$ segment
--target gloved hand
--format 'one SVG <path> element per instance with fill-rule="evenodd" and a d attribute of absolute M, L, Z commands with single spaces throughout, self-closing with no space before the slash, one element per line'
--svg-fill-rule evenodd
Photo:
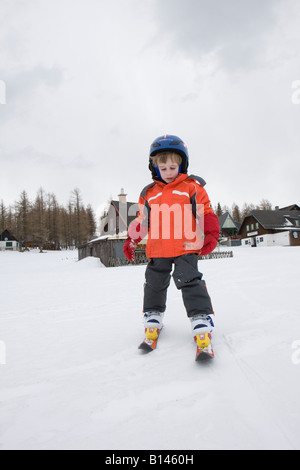
<path fill-rule="evenodd" d="M 131 238 L 128 238 L 125 243 L 123 249 L 123 251 L 127 259 L 132 262 L 135 258 L 135 249 L 137 245 L 141 240 L 142 239 L 137 239 L 135 240 Z"/>
<path fill-rule="evenodd" d="M 204 243 L 201 250 L 200 254 L 203 256 L 207 255 L 213 251 L 216 248 L 218 241 L 213 235 L 209 234 L 205 236 Z"/>
<path fill-rule="evenodd" d="M 215 214 L 209 212 L 204 218 L 204 233 L 205 237 L 204 239 L 204 243 L 200 252 L 202 256 L 208 255 L 210 253 L 216 248 L 218 242 L 220 229 L 218 218 Z"/>
<path fill-rule="evenodd" d="M 146 236 L 148 232 L 148 228 L 142 225 L 135 220 L 131 223 L 131 224 L 128 231 L 128 238 L 125 243 L 123 249 L 123 251 L 127 259 L 132 262 L 135 258 L 135 249 L 142 239 Z"/>

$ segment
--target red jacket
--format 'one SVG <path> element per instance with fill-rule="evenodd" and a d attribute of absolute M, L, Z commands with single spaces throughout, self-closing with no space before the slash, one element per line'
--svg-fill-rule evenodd
<path fill-rule="evenodd" d="M 148 234 L 146 253 L 148 258 L 168 257 L 172 258 L 190 253 L 200 253 L 206 235 L 213 234 L 217 240 L 219 235 L 219 224 L 217 216 L 213 213 L 207 193 L 204 188 L 205 181 L 198 177 L 180 173 L 174 182 L 167 184 L 157 181 L 146 187 L 142 192 L 139 199 L 140 212 L 137 218 L 130 226 L 128 233 L 129 237 L 134 239 L 143 238 Z"/>

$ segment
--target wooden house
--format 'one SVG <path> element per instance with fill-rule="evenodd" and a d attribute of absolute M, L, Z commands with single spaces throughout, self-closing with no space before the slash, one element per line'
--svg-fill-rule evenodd
<path fill-rule="evenodd" d="M 19 243 L 17 239 L 7 230 L 4 231 L 4 232 L 0 234 L 0 251 L 10 250 L 11 251 L 15 251 L 19 249 Z"/>
<path fill-rule="evenodd" d="M 101 218 L 100 229 L 100 236 L 111 236 L 122 235 L 126 236 L 130 223 L 136 218 L 139 211 L 138 203 L 131 202 L 127 202 L 127 194 L 124 193 L 124 189 L 122 187 L 121 192 L 118 196 L 119 200 L 111 200 L 108 210 L 106 210 Z"/>
<path fill-rule="evenodd" d="M 298 210 L 296 205 L 286 208 L 271 210 L 255 210 L 245 217 L 238 232 L 241 238 L 243 246 L 257 247 L 258 246 L 300 246 L 300 209 Z"/>
<path fill-rule="evenodd" d="M 104 265 L 109 267 L 114 266 L 119 266 L 129 264 L 123 252 L 123 246 L 126 239 L 129 225 L 137 217 L 139 210 L 138 203 L 131 202 L 127 202 L 127 196 L 121 188 L 121 192 L 118 196 L 119 200 L 112 200 L 101 218 L 100 227 L 100 237 L 78 247 L 78 252 L 79 260 L 83 259 L 89 256 L 98 257 Z M 145 253 L 145 245 L 138 247 L 136 253 L 136 264 L 146 263 L 147 259 Z"/>

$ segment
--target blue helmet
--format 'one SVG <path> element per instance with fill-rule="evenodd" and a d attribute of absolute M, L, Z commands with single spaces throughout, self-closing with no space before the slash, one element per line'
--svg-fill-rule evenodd
<path fill-rule="evenodd" d="M 189 164 L 189 157 L 187 148 L 184 142 L 178 137 L 174 135 L 165 135 L 155 139 L 150 148 L 150 157 L 153 157 L 159 153 L 166 151 L 171 151 L 179 154 L 182 158 L 182 162 L 180 172 L 183 173 L 187 173 L 188 168 Z M 153 178 L 157 178 L 157 173 L 155 167 L 154 168 L 151 158 L 149 160 L 149 169 L 151 170 Z"/>

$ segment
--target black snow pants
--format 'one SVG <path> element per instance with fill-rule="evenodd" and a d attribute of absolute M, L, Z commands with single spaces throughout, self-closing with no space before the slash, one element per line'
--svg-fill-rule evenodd
<path fill-rule="evenodd" d="M 184 304 L 188 317 L 192 317 L 197 314 L 212 315 L 213 311 L 211 300 L 207 291 L 205 282 L 202 278 L 203 274 L 198 271 L 198 258 L 197 254 L 192 253 L 173 258 L 152 258 L 147 267 L 145 275 L 146 279 L 144 289 L 144 313 L 153 311 L 164 312 L 166 308 L 167 290 L 170 284 L 171 274 L 174 262 L 175 267 L 173 277 L 176 287 L 181 290 Z"/>

